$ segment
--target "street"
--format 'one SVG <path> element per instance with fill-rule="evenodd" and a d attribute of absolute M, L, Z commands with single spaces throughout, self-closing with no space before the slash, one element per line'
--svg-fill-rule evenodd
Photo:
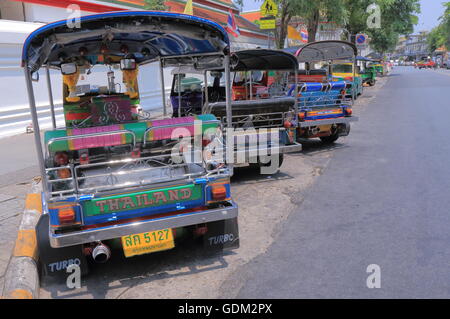
<path fill-rule="evenodd" d="M 427 70 L 419 71 L 409 68 L 397 68 L 386 85 L 374 101 L 367 106 L 354 132 L 345 140 L 349 147 L 335 151 L 333 158 L 305 197 L 305 201 L 291 214 L 276 240 L 267 253 L 244 267 L 242 273 L 250 275 L 236 280 L 243 283 L 237 297 L 247 298 L 450 298 L 450 236 L 449 231 L 450 219 L 449 210 L 450 168 L 448 161 L 450 150 L 447 130 L 450 78 L 448 73 L 442 74 Z M 366 284 L 366 266 L 377 263 L 381 269 L 381 289 L 367 289 Z"/>
<path fill-rule="evenodd" d="M 446 125 L 450 95 L 450 71 L 419 70 L 409 67 L 397 67 L 389 77 L 380 79 L 375 88 L 368 88 L 355 105 L 355 113 L 361 120 L 352 126 L 352 133 L 331 146 L 325 146 L 318 141 L 307 142 L 302 153 L 289 155 L 278 174 L 271 176 L 259 176 L 255 171 L 243 168 L 237 171 L 233 181 L 233 197 L 239 203 L 241 246 L 238 250 L 221 254 L 207 255 L 191 243 L 174 250 L 127 259 L 123 258 L 119 249 L 107 264 L 95 264 L 90 275 L 82 280 L 82 289 L 70 290 L 62 283 L 44 282 L 40 293 L 43 298 L 315 298 L 450 298 L 450 241 L 449 234 L 450 216 L 448 212 L 450 179 L 448 131 Z M 365 270 L 372 264 L 379 265 L 381 272 L 381 289 L 367 289 L 366 280 L 369 275 Z"/>

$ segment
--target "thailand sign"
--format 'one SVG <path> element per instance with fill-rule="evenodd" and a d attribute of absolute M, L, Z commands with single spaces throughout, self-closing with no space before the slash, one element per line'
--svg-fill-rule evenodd
<path fill-rule="evenodd" d="M 155 191 L 151 191 L 120 195 L 94 199 L 85 203 L 83 208 L 87 216 L 92 216 L 136 209 L 147 208 L 188 201 L 202 199 L 202 187 L 199 185 L 186 185 Z"/>

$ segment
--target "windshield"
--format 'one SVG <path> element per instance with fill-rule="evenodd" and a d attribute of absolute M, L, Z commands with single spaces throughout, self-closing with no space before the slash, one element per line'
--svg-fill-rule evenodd
<path fill-rule="evenodd" d="M 353 73 L 353 65 L 349 64 L 336 64 L 332 66 L 332 69 L 333 73 Z"/>
<path fill-rule="evenodd" d="M 203 84 L 203 80 L 201 75 L 191 74 L 187 75 L 183 74 L 178 74 L 177 76 L 176 74 L 173 90 L 174 93 L 197 92 L 201 92 L 202 90 Z M 181 78 L 181 83 L 180 81 Z"/>

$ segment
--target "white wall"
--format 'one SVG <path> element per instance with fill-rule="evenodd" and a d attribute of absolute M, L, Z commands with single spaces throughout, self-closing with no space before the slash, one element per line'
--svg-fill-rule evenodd
<path fill-rule="evenodd" d="M 69 14 L 65 8 L 60 8 L 28 3 L 24 3 L 25 7 L 25 15 L 26 21 L 31 22 L 44 22 L 46 23 L 69 18 Z M 81 15 L 85 15 L 92 14 L 91 12 L 81 11 Z"/>
<path fill-rule="evenodd" d="M 0 20 L 0 138 L 25 132 L 27 127 L 31 122 L 26 88 L 23 71 L 20 65 L 22 46 L 29 33 L 38 28 L 42 24 L 14 21 Z M 141 67 L 139 74 L 139 82 L 141 97 L 141 106 L 148 111 L 162 111 L 161 86 L 160 87 L 159 65 L 154 64 Z M 40 121 L 41 128 L 51 128 L 50 109 L 44 68 L 40 73 L 40 81 L 34 84 L 34 90 Z M 63 125 L 62 104 L 62 80 L 58 71 L 51 71 L 52 86 L 58 121 L 57 125 Z M 171 79 L 170 70 L 165 70 L 165 81 L 166 93 L 170 91 Z"/>

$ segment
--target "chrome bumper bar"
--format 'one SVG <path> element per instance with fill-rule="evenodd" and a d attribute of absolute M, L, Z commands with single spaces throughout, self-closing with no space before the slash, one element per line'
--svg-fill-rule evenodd
<path fill-rule="evenodd" d="M 309 127 L 325 125 L 338 124 L 349 124 L 350 122 L 354 122 L 359 120 L 359 118 L 354 116 L 350 116 L 352 117 L 337 118 L 320 120 L 312 120 L 303 122 L 299 122 L 299 127 L 303 128 L 304 127 Z"/>
<path fill-rule="evenodd" d="M 284 145 L 280 145 L 277 147 L 261 147 L 254 149 L 242 149 L 236 150 L 234 151 L 235 159 L 239 156 L 244 156 L 248 154 L 250 159 L 251 158 L 258 158 L 258 156 L 262 154 L 266 155 L 277 154 L 281 154 L 299 152 L 302 150 L 302 146 L 300 143 L 294 142 L 294 144 Z M 243 164 L 241 163 L 234 163 L 237 164 Z"/>
<path fill-rule="evenodd" d="M 77 245 L 87 243 L 117 238 L 124 236 L 169 228 L 176 228 L 222 220 L 234 218 L 238 216 L 238 206 L 232 201 L 230 206 L 222 208 L 212 209 L 200 212 L 185 213 L 177 215 L 124 224 L 114 225 L 62 234 L 53 234 L 50 230 L 50 244 L 53 248 L 57 248 Z"/>

